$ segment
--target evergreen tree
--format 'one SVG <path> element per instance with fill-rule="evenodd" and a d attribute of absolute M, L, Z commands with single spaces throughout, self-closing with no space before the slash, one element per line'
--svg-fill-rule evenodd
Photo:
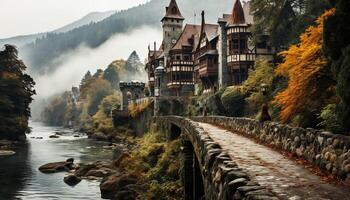
<path fill-rule="evenodd" d="M 5 45 L 5 49 L 0 52 L 0 139 L 3 138 L 13 140 L 25 140 L 25 132 L 29 132 L 28 124 L 28 120 L 31 115 L 29 104 L 33 101 L 32 96 L 36 93 L 33 88 L 35 83 L 31 77 L 24 72 L 26 68 L 25 64 L 20 60 L 18 58 L 18 50 L 13 46 L 9 45 Z"/>
<path fill-rule="evenodd" d="M 344 129 L 346 133 L 350 134 L 350 36 L 350 15 L 349 11 L 350 7 L 350 1 L 346 0 L 332 0 L 333 5 L 335 5 L 336 10 L 335 15 L 329 18 L 326 22 L 324 32 L 324 37 L 325 43 L 324 47 L 328 60 L 331 65 L 332 70 L 334 78 L 337 80 L 337 95 L 340 101 L 337 108 L 337 116 L 341 122 Z"/>
<path fill-rule="evenodd" d="M 112 65 L 109 65 L 107 69 L 105 70 L 103 75 L 103 79 L 107 80 L 111 85 L 113 89 L 118 89 L 119 87 L 119 79 L 120 81 L 119 75 L 116 68 Z"/>
<path fill-rule="evenodd" d="M 278 50 L 276 51 L 287 49 L 289 45 L 299 42 L 299 36 L 308 26 L 313 25 L 316 18 L 322 14 L 326 10 L 330 8 L 330 5 L 327 0 L 251 0 L 251 12 L 254 17 L 254 23 L 252 30 L 255 40 L 258 42 L 265 40 L 266 35 L 268 35 L 270 44 Z"/>

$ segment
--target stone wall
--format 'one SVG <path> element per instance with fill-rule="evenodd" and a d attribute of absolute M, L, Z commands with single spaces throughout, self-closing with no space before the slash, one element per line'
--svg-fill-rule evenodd
<path fill-rule="evenodd" d="M 246 118 L 235 118 L 216 116 L 212 116 L 210 117 L 196 117 L 192 120 L 213 124 L 238 133 L 248 137 L 254 138 L 263 143 L 294 154 L 301 158 L 305 159 L 321 168 L 326 170 L 334 176 L 345 180 L 350 178 L 350 136 L 338 135 L 313 129 L 307 129 L 292 127 L 272 122 L 261 123 L 255 120 Z"/>
<path fill-rule="evenodd" d="M 180 117 L 170 116 L 168 117 L 158 117 L 153 119 L 158 129 L 171 131 L 171 127 L 175 125 L 181 129 L 181 137 L 183 137 L 184 141 L 188 141 L 192 144 L 194 153 L 199 165 L 200 173 L 202 178 L 205 194 L 205 199 L 210 200 L 220 200 L 243 199 L 268 199 L 273 200 L 277 198 L 265 188 L 251 181 L 248 174 L 242 169 L 238 167 L 236 163 L 232 160 L 228 154 L 224 152 L 218 144 L 212 140 L 209 136 L 199 125 L 199 124 L 189 119 Z M 192 199 L 195 195 L 189 194 L 188 186 L 185 182 L 191 182 L 191 180 L 185 180 L 192 176 L 185 176 L 184 184 L 185 186 L 185 199 Z M 189 168 L 196 169 L 191 166 L 184 166 L 185 170 Z M 199 186 L 193 183 L 193 191 Z M 190 172 L 194 174 L 197 172 Z"/>

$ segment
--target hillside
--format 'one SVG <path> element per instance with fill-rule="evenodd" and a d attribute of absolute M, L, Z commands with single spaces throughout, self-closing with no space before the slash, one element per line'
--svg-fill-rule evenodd
<path fill-rule="evenodd" d="M 155 26 L 160 26 L 160 20 L 164 14 L 165 7 L 169 2 L 169 0 L 153 0 L 145 4 L 122 11 L 118 12 L 111 16 L 97 23 L 91 23 L 72 30 L 65 33 L 51 33 L 36 41 L 23 47 L 20 52 L 22 57 L 28 65 L 31 71 L 35 73 L 44 73 L 53 71 L 61 63 L 53 62 L 53 60 L 63 54 L 63 53 L 71 51 L 83 44 L 87 45 L 88 47 L 95 48 L 102 44 L 115 34 L 120 33 L 124 33 L 128 31 L 144 25 Z M 208 22 L 216 23 L 218 17 L 222 15 L 225 12 L 230 12 L 233 5 L 233 0 L 222 0 L 219 5 L 216 0 L 202 0 L 200 5 L 197 0 L 178 0 L 179 6 L 188 23 L 200 22 L 199 14 L 202 9 L 206 10 Z M 193 17 L 196 12 L 196 19 Z"/>
<path fill-rule="evenodd" d="M 49 32 L 52 33 L 60 33 L 67 32 L 74 29 L 84 25 L 86 25 L 92 22 L 98 22 L 110 16 L 117 11 L 107 11 L 105 12 L 93 12 L 88 14 L 82 18 L 71 23 L 67 25 L 52 31 Z M 34 34 L 18 36 L 8 38 L 0 39 L 0 46 L 2 46 L 6 44 L 12 44 L 18 47 L 21 47 L 29 43 L 35 42 L 36 38 L 41 38 L 47 34 L 48 33 L 36 33 L 38 34 Z"/>

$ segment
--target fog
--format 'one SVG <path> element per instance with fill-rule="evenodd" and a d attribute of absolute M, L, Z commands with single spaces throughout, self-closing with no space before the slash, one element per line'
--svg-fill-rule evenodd
<path fill-rule="evenodd" d="M 124 59 L 126 60 L 133 50 L 136 50 L 139 55 L 142 63 L 147 56 L 149 43 L 156 40 L 158 44 L 160 44 L 161 34 L 161 30 L 153 27 L 145 27 L 147 26 L 122 34 L 116 34 L 98 48 L 93 49 L 83 45 L 76 49 L 76 50 L 61 56 L 56 61 L 62 62 L 55 72 L 45 76 L 34 77 L 37 86 L 35 86 L 37 93 L 36 99 L 41 98 L 47 98 L 51 96 L 71 89 L 72 86 L 78 86 L 84 74 L 89 70 L 93 74 L 98 69 L 106 69 L 111 62 L 118 59 Z"/>

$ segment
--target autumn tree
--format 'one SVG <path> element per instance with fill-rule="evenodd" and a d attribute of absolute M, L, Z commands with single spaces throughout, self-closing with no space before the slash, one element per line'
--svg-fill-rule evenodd
<path fill-rule="evenodd" d="M 26 67 L 24 63 L 18 58 L 18 50 L 13 46 L 9 45 L 5 45 L 5 49 L 0 52 L 0 138 L 15 140 L 25 140 L 25 132 L 29 132 L 28 124 L 28 120 L 31 115 L 29 104 L 33 101 L 32 97 L 35 93 L 34 86 L 35 83 L 31 77 L 25 73 Z"/>
<path fill-rule="evenodd" d="M 288 50 L 281 53 L 284 58 L 284 62 L 279 65 L 275 71 L 277 75 L 286 77 L 288 80 L 288 87 L 283 91 L 278 94 L 275 98 L 274 103 L 281 106 L 282 110 L 280 116 L 282 122 L 289 122 L 293 117 L 307 115 L 309 116 L 305 118 L 313 119 L 307 114 L 312 114 L 320 110 L 325 101 L 331 96 L 334 82 L 330 74 L 330 69 L 327 64 L 322 48 L 323 42 L 323 32 L 324 22 L 328 17 L 333 15 L 335 11 L 331 10 L 327 11 L 317 19 L 315 26 L 310 26 L 300 37 L 300 43 L 296 45 L 292 45 Z M 305 125 L 310 126 L 310 123 Z"/>

